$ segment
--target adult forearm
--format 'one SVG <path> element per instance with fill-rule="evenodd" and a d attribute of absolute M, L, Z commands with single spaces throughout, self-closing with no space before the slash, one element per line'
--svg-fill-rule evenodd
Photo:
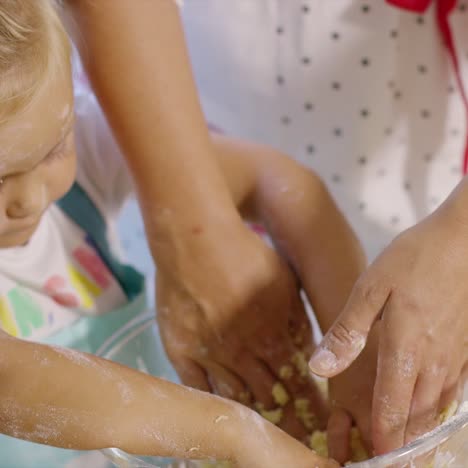
<path fill-rule="evenodd" d="M 218 168 L 193 81 L 177 6 L 173 0 L 140 0 L 136 3 L 125 0 L 68 0 L 74 19 L 78 26 L 77 42 L 86 68 L 94 88 L 126 157 L 136 183 L 146 223 L 160 237 L 176 235 L 171 231 L 189 232 L 201 222 L 210 225 L 220 218 L 225 222 L 229 217 L 237 216 Z"/>

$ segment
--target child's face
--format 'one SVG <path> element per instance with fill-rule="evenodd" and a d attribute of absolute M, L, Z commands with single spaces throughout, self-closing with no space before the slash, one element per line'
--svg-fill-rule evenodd
<path fill-rule="evenodd" d="M 75 177 L 76 156 L 73 135 L 73 125 L 74 121 L 72 84 L 69 74 L 61 74 L 60 78 L 54 78 L 36 95 L 28 107 L 5 124 L 0 126 L 0 248 L 4 248 L 23 245 L 28 241 L 36 229 L 43 214 L 50 204 L 63 196 L 71 186 Z"/>

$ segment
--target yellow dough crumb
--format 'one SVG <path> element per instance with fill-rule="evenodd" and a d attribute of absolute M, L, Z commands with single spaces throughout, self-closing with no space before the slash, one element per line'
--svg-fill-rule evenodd
<path fill-rule="evenodd" d="M 272 410 L 268 410 L 264 409 L 264 405 L 262 403 L 256 402 L 254 406 L 258 413 L 265 419 L 274 424 L 278 424 L 281 420 L 283 416 L 283 409 L 281 408 L 277 408 Z"/>
<path fill-rule="evenodd" d="M 290 379 L 293 375 L 294 371 L 292 367 L 289 365 L 285 365 L 281 367 L 279 371 L 279 375 L 281 379 L 286 380 Z"/>
<path fill-rule="evenodd" d="M 315 430 L 312 434 L 310 438 L 310 445 L 311 449 L 315 451 L 318 455 L 328 459 L 328 457 L 327 435 L 326 431 Z"/>
<path fill-rule="evenodd" d="M 306 360 L 305 355 L 303 352 L 298 351 L 292 356 L 291 361 L 296 368 L 299 373 L 302 377 L 306 377 L 310 375 L 309 374 L 308 364 Z"/>
<path fill-rule="evenodd" d="M 351 430 L 351 439 L 350 443 L 352 456 L 351 461 L 354 462 L 364 461 L 368 459 L 369 455 L 363 444 L 361 436 L 358 428 L 354 427 Z"/>
<path fill-rule="evenodd" d="M 453 416 L 454 416 L 458 408 L 458 402 L 456 401 L 452 401 L 452 403 L 442 410 L 442 411 L 439 417 L 439 424 L 441 424 L 445 422 Z"/>
<path fill-rule="evenodd" d="M 365 448 L 358 428 L 354 427 L 351 430 L 350 438 L 351 454 L 352 452 L 351 460 L 344 465 L 356 462 L 364 461 L 369 459 L 369 455 Z M 320 455 L 324 457 L 328 457 L 327 436 L 326 431 L 322 431 L 316 430 L 311 434 L 309 446 Z M 442 411 L 439 417 L 440 425 L 455 415 L 458 407 L 458 401 L 454 401 Z M 433 461 L 427 465 L 427 468 L 433 468 Z"/>
<path fill-rule="evenodd" d="M 260 413 L 261 416 L 270 422 L 275 425 L 280 423 L 283 416 L 283 409 L 281 408 L 276 408 L 278 409 L 270 410 L 261 410 Z"/>
<path fill-rule="evenodd" d="M 350 435 L 351 459 L 348 463 L 368 460 L 369 456 L 362 442 L 358 428 L 352 428 Z M 315 430 L 310 437 L 310 447 L 319 455 L 323 457 L 328 457 L 327 435 L 326 431 Z"/>
<path fill-rule="evenodd" d="M 290 398 L 288 393 L 281 382 L 276 382 L 273 386 L 272 391 L 272 395 L 276 404 L 283 407 L 284 406 L 289 402 Z"/>
<path fill-rule="evenodd" d="M 314 413 L 309 410 L 310 401 L 306 399 L 301 399 L 299 398 L 294 401 L 295 412 L 298 419 L 304 424 L 305 428 L 311 431 L 317 426 L 317 418 Z"/>

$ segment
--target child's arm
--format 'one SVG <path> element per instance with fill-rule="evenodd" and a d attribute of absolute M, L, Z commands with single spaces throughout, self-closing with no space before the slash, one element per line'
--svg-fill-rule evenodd
<path fill-rule="evenodd" d="M 277 246 L 297 273 L 312 305 L 322 330 L 326 332 L 344 306 L 354 284 L 365 267 L 366 261 L 363 251 L 353 231 L 339 210 L 325 186 L 319 177 L 290 158 L 268 147 L 233 140 L 217 135 L 213 135 L 223 171 L 235 202 L 239 206 L 248 214 L 264 223 Z"/>
<path fill-rule="evenodd" d="M 15 437 L 55 446 L 83 450 L 116 447 L 132 453 L 199 459 L 213 457 L 235 461 L 242 467 L 306 467 L 311 466 L 330 467 L 335 465 L 320 460 L 310 451 L 248 409 L 233 402 L 149 376 L 118 364 L 83 353 L 29 342 L 13 338 L 0 330 L 0 432 Z"/>

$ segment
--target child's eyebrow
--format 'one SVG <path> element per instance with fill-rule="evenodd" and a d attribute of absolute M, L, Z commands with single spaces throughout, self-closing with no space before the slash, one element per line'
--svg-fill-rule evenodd
<path fill-rule="evenodd" d="M 74 125 L 75 119 L 74 115 L 73 114 L 72 116 L 69 120 L 66 130 L 65 130 L 57 143 L 49 150 L 45 156 L 46 157 L 49 155 L 59 147 L 63 142 L 72 130 Z"/>
<path fill-rule="evenodd" d="M 61 145 L 73 129 L 75 121 L 75 116 L 73 111 L 69 119 L 69 121 L 61 128 L 65 128 L 61 135 L 59 140 L 52 148 L 48 150 L 46 154 L 42 156 L 39 160 L 36 160 L 34 164 L 31 166 L 32 168 L 36 167 L 46 158 Z M 23 172 L 23 170 L 17 170 L 6 171 L 4 174 L 0 163 L 0 177 L 5 177 L 9 176 Z"/>

